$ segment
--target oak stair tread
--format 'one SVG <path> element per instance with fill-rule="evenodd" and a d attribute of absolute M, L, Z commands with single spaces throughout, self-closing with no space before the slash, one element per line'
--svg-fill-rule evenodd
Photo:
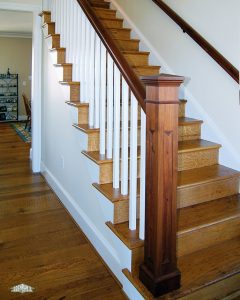
<path fill-rule="evenodd" d="M 177 235 L 180 236 L 191 231 L 196 230 L 203 227 L 215 225 L 217 223 L 224 222 L 233 218 L 240 218 L 240 194 L 232 196 L 226 197 L 208 202 L 203 203 L 185 208 L 178 209 L 178 230 Z M 125 222 L 117 224 L 114 224 L 110 222 L 106 222 L 107 225 L 130 250 L 140 247 L 144 246 L 144 242 L 139 237 L 139 226 L 137 221 L 137 230 L 129 230 L 129 222 Z M 240 231 L 239 234 L 240 237 Z"/>
<path fill-rule="evenodd" d="M 71 66 L 74 64 L 70 63 L 58 63 L 53 65 L 56 67 L 60 67 L 67 66 Z"/>
<path fill-rule="evenodd" d="M 178 153 L 193 151 L 207 149 L 215 148 L 219 148 L 221 146 L 220 145 L 206 141 L 202 140 L 196 140 L 196 142 L 191 140 L 192 141 L 187 141 L 179 142 L 180 145 Z M 83 151 L 82 153 L 97 164 L 100 165 L 100 164 L 109 163 L 113 161 L 113 159 L 108 159 L 105 155 L 101 155 L 99 151 Z M 99 131 L 99 129 L 89 127 L 87 124 L 83 125 L 83 124 L 79 125 L 75 124 L 73 126 L 82 131 L 86 133 L 100 132 Z M 138 159 L 140 156 L 140 146 L 138 146 Z M 199 170 L 197 169 L 191 169 L 194 170 Z M 140 120 L 139 122 L 139 127 L 140 125 Z M 198 168 L 201 169 L 203 168 Z"/>
<path fill-rule="evenodd" d="M 86 133 L 100 132 L 100 128 L 95 128 L 91 126 L 88 125 L 90 124 L 73 124 L 74 127 Z M 138 127 L 140 127 L 141 123 L 139 119 L 138 122 Z"/>
<path fill-rule="evenodd" d="M 55 24 L 55 22 L 46 22 L 42 24 L 42 28 L 48 25 Z"/>
<path fill-rule="evenodd" d="M 101 155 L 99 151 L 82 151 L 82 153 L 97 164 L 99 165 L 102 164 L 111 162 L 113 161 L 112 157 L 110 160 L 106 155 Z M 140 158 L 140 147 L 138 147 L 137 150 L 137 157 Z M 121 148 L 120 150 L 120 161 L 121 159 Z M 130 147 L 129 149 L 129 155 L 130 153 Z"/>
<path fill-rule="evenodd" d="M 74 81 L 59 81 L 60 84 L 65 85 L 80 85 L 80 82 Z"/>
<path fill-rule="evenodd" d="M 57 48 L 52 48 L 48 50 L 50 51 L 62 51 L 67 49 L 63 47 L 59 47 Z"/>
<path fill-rule="evenodd" d="M 178 259 L 178 267 L 182 273 L 181 288 L 173 292 L 157 298 L 153 298 L 153 297 L 141 282 L 137 276 L 133 276 L 127 269 L 122 270 L 124 274 L 144 297 L 146 299 L 160 299 L 164 300 L 171 299 L 178 299 L 193 293 L 235 275 L 240 275 L 240 237 L 235 239 L 229 240 L 202 250 L 183 256 Z"/>
<path fill-rule="evenodd" d="M 240 218 L 240 194 L 235 195 L 219 199 L 196 205 L 184 208 L 178 209 L 178 235 L 180 235 L 188 232 L 200 228 L 213 225 L 219 222 L 224 222 L 230 219 L 235 218 Z M 240 236 L 240 230 L 239 233 Z"/>
<path fill-rule="evenodd" d="M 219 144 L 215 143 L 201 139 L 197 140 L 182 141 L 178 143 L 178 153 L 182 153 L 189 152 L 205 150 L 210 149 L 218 149 L 222 146 Z"/>
<path fill-rule="evenodd" d="M 65 103 L 71 106 L 76 107 L 89 107 L 89 103 L 82 103 L 78 101 L 73 102 L 75 101 L 66 101 Z"/>
<path fill-rule="evenodd" d="M 205 167 L 183 171 L 178 171 L 178 189 L 180 189 L 200 185 L 204 183 L 208 183 L 226 179 L 233 177 L 240 177 L 240 172 L 221 165 L 213 165 Z M 129 199 L 129 195 L 125 195 L 125 196 L 121 194 L 120 189 L 114 189 L 111 183 L 104 184 L 100 184 L 94 183 L 93 186 L 108 199 L 112 202 L 127 200 Z M 137 183 L 138 189 L 137 194 L 138 198 L 140 194 L 139 192 L 139 178 Z"/>
<path fill-rule="evenodd" d="M 60 34 L 53 33 L 55 34 L 48 34 L 48 35 L 44 37 L 46 39 L 52 37 L 60 37 Z"/>
<path fill-rule="evenodd" d="M 214 182 L 212 181 L 222 180 L 226 178 L 235 177 L 240 177 L 240 172 L 224 166 L 222 165 L 217 164 L 215 165 L 209 166 L 201 168 L 191 169 L 192 170 L 179 171 L 178 174 L 178 187 L 185 187 L 203 184 L 203 183 Z"/>
<path fill-rule="evenodd" d="M 100 130 L 99 128 L 95 128 L 88 125 L 90 124 L 73 124 L 74 127 L 86 133 L 97 132 L 101 131 Z M 188 125 L 198 123 L 203 123 L 201 122 L 203 121 L 190 118 L 184 117 L 180 117 L 179 120 L 179 125 Z M 140 126 L 140 121 L 138 121 L 138 126 Z M 73 102 L 71 102 L 69 100 L 68 104 Z M 182 102 L 184 103 L 185 102 L 181 100 L 181 102 Z"/>
<path fill-rule="evenodd" d="M 115 16 L 116 17 L 104 17 L 100 16 L 99 19 L 105 21 L 109 20 L 110 21 L 123 21 L 123 18 L 119 18 Z"/>
<path fill-rule="evenodd" d="M 51 11 L 48 11 L 44 10 L 42 11 L 38 14 L 41 18 L 43 15 L 51 15 Z"/>
<path fill-rule="evenodd" d="M 127 200 L 129 199 L 129 195 L 122 195 L 120 189 L 117 189 L 113 188 L 113 184 L 111 183 L 101 184 L 93 183 L 93 186 L 100 192 L 108 199 L 113 203 L 115 203 L 119 201 Z M 137 179 L 137 197 L 139 197 L 140 193 L 140 181 L 141 180 Z"/>
<path fill-rule="evenodd" d="M 93 0 L 88 1 L 90 2 L 91 6 L 95 7 L 99 7 L 108 9 L 110 7 L 110 3 L 108 2 Z"/>

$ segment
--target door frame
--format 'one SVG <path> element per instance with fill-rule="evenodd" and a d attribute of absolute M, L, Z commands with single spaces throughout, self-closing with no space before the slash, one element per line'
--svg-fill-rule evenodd
<path fill-rule="evenodd" d="M 42 86 L 42 80 L 41 76 L 42 72 L 42 40 L 41 19 L 38 15 L 42 9 L 42 5 L 30 5 L 23 0 L 22 3 L 6 2 L 0 2 L 0 10 L 10 10 L 26 12 L 32 12 L 33 17 L 32 38 L 32 76 L 31 85 L 32 125 L 32 147 L 30 151 L 30 156 L 32 160 L 32 171 L 35 173 L 41 171 L 41 108 Z"/>

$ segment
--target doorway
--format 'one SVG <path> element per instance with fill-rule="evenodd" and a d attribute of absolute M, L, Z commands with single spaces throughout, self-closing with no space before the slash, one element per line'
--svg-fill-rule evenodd
<path fill-rule="evenodd" d="M 38 15 L 41 10 L 41 4 L 31 4 L 22 2 L 21 3 L 17 2 L 15 3 L 10 1 L 8 2 L 0 2 L 0 10 L 10 11 L 32 13 L 32 59 L 31 78 L 29 78 L 31 82 L 31 96 L 32 124 L 31 128 L 32 138 L 32 142 L 30 152 L 30 156 L 32 160 L 32 171 L 35 173 L 40 172 L 41 168 L 41 85 L 42 51 L 42 45 L 41 20 Z M 35 3 L 38 1 L 33 1 Z M 11 21 L 14 22 L 14 20 Z"/>

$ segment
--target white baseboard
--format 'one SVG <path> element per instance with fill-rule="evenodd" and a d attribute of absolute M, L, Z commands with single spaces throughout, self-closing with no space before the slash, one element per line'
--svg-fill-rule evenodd
<path fill-rule="evenodd" d="M 115 275 L 121 282 L 124 280 L 122 270 L 121 263 L 114 249 L 109 242 L 96 227 L 83 210 L 78 206 L 76 202 L 68 192 L 64 189 L 60 183 L 45 165 L 41 161 L 41 173 L 57 195 L 64 206 L 87 237 L 100 255 Z"/>

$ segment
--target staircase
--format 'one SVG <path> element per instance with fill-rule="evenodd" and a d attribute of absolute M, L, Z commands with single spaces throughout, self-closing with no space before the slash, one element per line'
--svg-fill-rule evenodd
<path fill-rule="evenodd" d="M 218 158 L 221 145 L 201 139 L 201 130 L 202 120 L 196 120 L 185 116 L 186 100 L 180 100 L 178 131 L 179 139 L 178 148 L 177 215 L 177 246 L 178 268 L 182 273 L 181 288 L 177 290 L 162 296 L 158 299 L 220 299 L 240 290 L 240 217 L 239 172 L 219 164 Z M 80 82 L 73 80 L 72 72 L 73 64 L 66 60 L 66 49 L 60 45 L 61 36 L 55 30 L 55 24 L 52 20 L 50 11 L 45 11 L 41 14 L 43 21 L 43 31 L 51 52 L 55 57 L 55 66 L 62 74 L 61 84 L 69 89 L 69 97 L 67 104 L 78 111 L 78 120 L 73 126 L 88 137 L 88 147 L 83 153 L 87 160 L 91 160 L 99 169 L 99 182 L 93 183 L 93 187 L 107 199 L 114 207 L 114 219 L 106 223 L 111 232 L 131 251 L 131 270 L 123 269 L 124 275 L 145 299 L 153 299 L 152 295 L 139 279 L 139 267 L 144 259 L 144 240 L 139 238 L 139 221 L 135 230 L 129 230 L 129 194 L 123 195 L 120 188 L 113 188 L 113 159 L 100 153 L 100 129 L 89 125 L 89 103 L 82 102 L 80 91 Z M 148 65 L 149 52 L 139 51 L 139 40 L 131 38 L 131 29 L 123 27 L 123 20 L 116 16 L 116 11 L 112 9 L 109 2 L 98 0 L 88 0 L 94 11 L 137 76 L 149 76 L 159 74 L 161 67 Z M 141 148 L 138 142 L 137 157 L 137 208 L 137 220 L 140 213 L 139 205 L 140 197 L 140 180 Z M 141 109 L 138 108 L 137 136 L 141 136 Z M 120 134 L 122 135 L 123 119 L 120 123 Z M 129 124 L 129 135 L 131 129 Z"/>

